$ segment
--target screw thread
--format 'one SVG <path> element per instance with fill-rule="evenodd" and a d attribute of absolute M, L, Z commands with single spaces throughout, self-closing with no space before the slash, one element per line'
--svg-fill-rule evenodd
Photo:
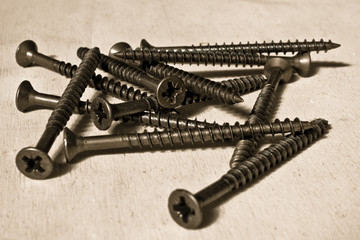
<path fill-rule="evenodd" d="M 138 122 L 143 125 L 168 129 L 177 129 L 184 130 L 189 128 L 193 129 L 194 128 L 203 128 L 216 127 L 220 126 L 216 122 L 210 123 L 206 122 L 206 120 L 202 121 L 198 121 L 197 119 L 193 120 L 186 118 L 181 118 L 168 113 L 160 112 L 146 112 L 141 114 L 131 115 L 124 117 Z"/>
<path fill-rule="evenodd" d="M 215 43 L 214 45 L 206 44 L 208 45 L 203 45 L 187 47 L 190 50 L 197 51 L 239 51 L 245 53 L 252 53 L 250 54 L 259 53 L 265 53 L 269 55 L 271 53 L 283 53 L 285 54 L 290 52 L 293 54 L 296 52 L 304 53 L 307 52 L 316 51 L 316 53 L 323 51 L 327 52 L 327 51 L 338 47 L 341 45 L 331 42 L 331 40 L 326 42 L 322 39 L 319 41 L 311 40 L 313 41 L 309 41 L 305 40 L 301 42 L 298 40 L 293 41 L 293 42 L 289 40 L 284 42 L 283 41 L 275 42 L 273 41 L 269 42 L 257 43 L 259 42 L 252 43 L 248 42 L 244 44 L 240 42 L 237 44 L 232 43 L 230 44 L 219 44 Z"/>
<path fill-rule="evenodd" d="M 151 62 L 162 62 L 176 64 L 184 64 L 186 63 L 190 65 L 194 64 L 198 65 L 202 64 L 206 65 L 210 64 L 214 66 L 217 65 L 224 66 L 222 65 L 235 66 L 241 65 L 244 66 L 249 65 L 251 66 L 256 65 L 260 66 L 265 64 L 267 57 L 257 54 L 252 54 L 240 52 L 216 51 L 198 51 L 194 50 L 192 51 L 186 50 L 182 51 L 170 50 L 144 49 L 143 50 L 139 49 L 131 50 L 133 49 L 126 49 L 115 54 L 115 56 L 128 60 L 136 61 L 137 60 Z"/>
<path fill-rule="evenodd" d="M 261 152 L 246 160 L 240 163 L 236 166 L 227 172 L 221 179 L 228 182 L 233 186 L 233 190 L 235 190 L 256 178 L 260 175 L 288 158 L 316 140 L 325 133 L 328 125 L 327 120 L 319 119 L 312 122 L 316 124 L 314 128 L 307 130 L 302 134 L 289 135 L 280 140 L 279 142 L 271 145 L 265 149 Z"/>
<path fill-rule="evenodd" d="M 65 63 L 64 61 L 60 61 L 58 65 L 55 67 L 58 67 L 54 70 L 57 72 L 61 75 L 65 76 L 67 78 L 72 78 L 75 73 L 76 69 L 77 69 L 77 65 L 73 65 L 70 63 Z"/>
<path fill-rule="evenodd" d="M 266 76 L 260 75 L 249 75 L 251 76 L 247 76 L 221 81 L 222 84 L 229 87 L 234 89 L 235 91 L 240 93 L 241 94 L 255 90 L 262 88 L 265 84 L 267 80 Z M 204 101 L 208 98 L 204 97 L 203 97 L 196 93 L 187 90 L 186 94 L 185 99 L 182 104 L 182 105 L 189 104 L 196 102 Z"/>
<path fill-rule="evenodd" d="M 195 102 L 196 103 L 200 102 L 201 101 L 205 101 L 206 99 L 206 97 L 201 96 L 198 94 L 190 91 L 186 91 L 185 97 L 183 103 L 182 101 L 182 105 L 191 104 Z"/>
<path fill-rule="evenodd" d="M 275 103 L 276 91 L 276 87 L 272 84 L 266 84 L 263 88 L 258 97 L 250 114 L 248 121 L 251 123 L 265 121 L 270 118 L 269 117 L 271 110 L 272 110 Z"/>
<path fill-rule="evenodd" d="M 103 54 L 101 54 L 101 61 L 99 65 L 100 68 L 105 71 L 117 77 L 121 78 L 130 83 L 149 88 L 148 84 L 147 86 L 145 80 L 151 79 L 151 81 L 155 80 L 156 81 L 158 79 L 153 79 L 143 71 L 127 64 L 111 58 Z M 90 49 L 86 48 L 79 48 L 77 52 L 77 54 L 79 58 L 83 58 L 85 54 Z M 152 89 L 150 90 L 154 90 L 156 89 Z"/>
<path fill-rule="evenodd" d="M 138 89 L 134 89 L 133 87 L 129 87 L 125 84 L 122 84 L 119 80 L 110 79 L 99 74 L 96 75 L 94 74 L 90 83 L 90 86 L 105 93 L 105 94 L 109 94 L 115 97 L 124 101 L 133 101 L 142 99 L 147 97 L 147 92 L 143 92 Z M 74 74 L 77 68 L 77 66 L 70 63 L 66 63 L 61 61 L 55 70 L 57 72 L 61 75 L 63 75 L 68 78 L 71 78 Z M 80 54 L 85 55 L 85 51 Z"/>
<path fill-rule="evenodd" d="M 237 122 L 233 125 L 228 124 L 221 126 L 220 125 L 208 128 L 189 128 L 182 130 L 180 129 L 168 130 L 161 132 L 156 130 L 152 132 L 143 131 L 143 133 L 127 134 L 125 135 L 127 140 L 127 145 L 131 147 L 139 147 L 141 148 L 147 146 L 152 147 L 156 145 L 161 147 L 168 146 L 213 142 L 221 140 L 223 142 L 227 139 L 235 140 L 247 138 L 254 138 L 259 135 L 262 136 L 268 134 L 274 135 L 279 134 L 283 135 L 287 132 L 303 132 L 307 129 L 314 126 L 308 122 L 302 122 L 297 118 L 293 121 L 286 119 L 282 122 L 277 119 L 272 123 L 254 124 L 249 124 L 241 125 Z"/>
<path fill-rule="evenodd" d="M 233 88 L 237 92 L 241 93 L 242 94 L 246 92 L 249 92 L 258 89 L 262 88 L 265 84 L 267 80 L 266 76 L 260 75 L 249 75 L 251 76 L 246 76 L 238 78 L 221 81 L 221 83 L 229 87 Z"/>
<path fill-rule="evenodd" d="M 61 132 L 69 119 L 75 108 L 77 107 L 83 92 L 84 92 L 89 80 L 92 76 L 100 60 L 100 53 L 98 48 L 93 48 L 84 58 L 79 67 L 75 73 L 73 77 L 67 86 L 64 92 L 52 113 L 45 128 L 55 128 L 58 135 Z"/>
<path fill-rule="evenodd" d="M 148 93 L 140 90 L 139 89 L 135 89 L 124 84 L 121 84 L 121 82 L 117 80 L 106 78 L 108 77 L 102 77 L 102 76 L 98 74 L 99 75 L 93 76 L 94 86 L 95 84 L 96 88 L 102 91 L 107 94 L 115 97 L 125 101 L 133 101 L 143 99 L 147 97 L 148 97 Z"/>
<path fill-rule="evenodd" d="M 256 123 L 260 123 L 266 121 L 269 117 L 270 112 L 273 107 L 275 102 L 276 90 L 274 84 L 266 84 L 263 88 L 258 97 L 252 110 L 247 122 L 252 124 Z M 257 143 L 258 137 L 257 139 L 245 140 L 240 140 L 235 147 L 233 154 L 230 160 L 230 168 L 245 160 L 249 158 L 253 155 L 258 144 Z"/>
<path fill-rule="evenodd" d="M 242 101 L 237 92 L 236 92 L 231 88 L 224 85 L 219 82 L 215 82 L 204 78 L 181 70 L 161 63 L 159 63 L 154 66 L 150 66 L 149 73 L 160 78 L 171 76 L 175 76 L 180 78 L 184 81 L 185 85 L 189 90 L 201 95 L 208 97 L 217 101 L 229 104 L 238 103 L 236 102 Z"/>

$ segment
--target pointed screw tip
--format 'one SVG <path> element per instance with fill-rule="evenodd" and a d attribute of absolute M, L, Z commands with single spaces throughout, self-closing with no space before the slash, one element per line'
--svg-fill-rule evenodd
<path fill-rule="evenodd" d="M 234 99 L 234 103 L 237 103 L 244 102 L 243 97 L 242 99 L 239 95 L 235 95 L 233 99 Z"/>
<path fill-rule="evenodd" d="M 337 48 L 341 46 L 341 44 L 336 43 L 332 43 L 331 46 L 332 50 L 333 49 Z"/>

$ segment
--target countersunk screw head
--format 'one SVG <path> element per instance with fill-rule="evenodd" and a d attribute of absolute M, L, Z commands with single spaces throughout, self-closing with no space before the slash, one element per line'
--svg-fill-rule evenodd
<path fill-rule="evenodd" d="M 280 77 L 281 81 L 286 82 L 288 82 L 290 79 L 292 75 L 292 69 L 290 63 L 286 60 L 282 58 L 270 58 L 266 63 L 264 67 L 264 74 L 268 79 L 273 68 L 279 68 L 282 72 Z"/>
<path fill-rule="evenodd" d="M 167 77 L 162 80 L 158 85 L 156 93 L 156 97 L 159 103 L 162 107 L 169 108 L 173 108 L 179 106 L 184 101 L 186 93 L 186 90 L 184 82 L 179 78 L 177 77 Z"/>
<path fill-rule="evenodd" d="M 70 163 L 75 156 L 77 155 L 79 151 L 78 150 L 77 140 L 78 138 L 76 134 L 74 133 L 69 129 L 65 127 L 63 131 L 63 140 L 65 156 L 67 163 Z"/>
<path fill-rule="evenodd" d="M 105 99 L 100 97 L 96 97 L 93 101 L 91 105 L 91 117 L 96 127 L 101 130 L 106 130 L 110 127 L 113 120 L 114 119 L 111 104 Z"/>
<path fill-rule="evenodd" d="M 126 49 L 132 49 L 130 45 L 128 43 L 124 42 L 119 42 L 115 44 L 110 48 L 109 52 L 109 56 L 111 56 L 116 53 L 122 51 Z"/>
<path fill-rule="evenodd" d="M 311 70 L 311 57 L 309 52 L 305 53 L 302 53 L 304 54 L 299 53 L 295 56 L 293 61 L 292 66 L 299 75 L 305 77 L 309 75 Z"/>
<path fill-rule="evenodd" d="M 176 223 L 185 228 L 190 229 L 194 229 L 198 227 L 202 222 L 203 218 L 203 214 L 202 210 L 198 201 L 193 194 L 183 189 L 177 189 L 171 193 L 169 197 L 168 204 L 168 208 L 171 216 Z"/>
<path fill-rule="evenodd" d="M 32 147 L 28 147 L 23 149 L 17 154 L 16 159 L 16 165 L 20 172 L 26 176 L 32 179 L 44 179 L 48 177 L 53 171 L 53 164 L 48 154 L 39 149 Z"/>
<path fill-rule="evenodd" d="M 30 97 L 32 97 L 36 92 L 29 81 L 25 80 L 19 86 L 17 90 L 16 97 L 15 101 L 17 109 L 22 112 L 26 112 L 26 111 L 30 106 Z"/>
<path fill-rule="evenodd" d="M 142 39 L 140 43 L 140 48 L 143 49 L 147 48 L 149 49 L 156 48 L 154 46 L 150 44 L 147 40 L 143 39 Z"/>
<path fill-rule="evenodd" d="M 38 53 L 38 49 L 36 44 L 34 41 L 30 40 L 25 40 L 17 47 L 15 58 L 16 56 L 16 61 L 20 66 L 24 67 L 28 67 L 32 65 L 33 65 L 32 56 L 37 53 Z"/>

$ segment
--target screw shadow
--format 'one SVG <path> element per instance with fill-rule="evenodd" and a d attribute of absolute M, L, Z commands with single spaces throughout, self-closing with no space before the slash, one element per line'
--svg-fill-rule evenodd
<path fill-rule="evenodd" d="M 333 68 L 344 67 L 348 67 L 352 65 L 347 63 L 342 62 L 330 61 L 315 61 L 311 63 L 311 67 L 309 75 L 309 77 L 312 76 L 316 75 L 320 70 L 322 68 Z"/>

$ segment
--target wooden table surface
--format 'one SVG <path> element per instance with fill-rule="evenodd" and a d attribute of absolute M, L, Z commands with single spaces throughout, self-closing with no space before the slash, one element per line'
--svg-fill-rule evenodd
<path fill-rule="evenodd" d="M 360 239 L 360 160 L 359 147 L 360 93 L 359 74 L 360 4 L 359 0 L 341 1 L 293 1 L 289 0 L 257 1 L 114 1 L 78 1 L 2 0 L 0 8 L 0 73 L 1 83 L 0 106 L 2 111 L 0 131 L 2 160 L 0 164 L 0 239 L 251 239 Z M 61 96 L 68 82 L 64 77 L 39 67 L 21 68 L 15 61 L 15 50 L 23 40 L 32 39 L 37 43 L 40 52 L 74 64 L 81 63 L 76 54 L 78 47 L 98 47 L 105 55 L 114 43 L 121 41 L 128 42 L 133 48 L 138 47 L 142 37 L 155 45 L 186 45 L 204 42 L 210 43 L 307 39 L 328 40 L 341 44 L 340 48 L 312 55 L 312 76 L 305 78 L 294 75 L 290 83 L 280 85 L 273 118 L 310 120 L 321 117 L 328 120 L 332 128 L 327 135 L 275 170 L 215 206 L 205 226 L 197 230 L 187 230 L 177 225 L 168 214 L 167 201 L 170 193 L 177 188 L 183 188 L 195 193 L 218 179 L 227 172 L 234 146 L 171 149 L 152 151 L 126 150 L 100 155 L 86 155 L 76 160 L 74 164 L 65 164 L 61 133 L 49 153 L 57 167 L 54 175 L 48 180 L 32 180 L 21 174 L 15 166 L 15 156 L 20 149 L 35 145 L 44 129 L 51 112 L 47 110 L 25 113 L 18 112 L 15 105 L 16 89 L 23 80 L 29 80 L 37 91 Z M 178 110 L 187 117 L 219 122 L 244 122 L 249 114 L 259 91 L 243 96 L 244 102 L 232 106 L 201 104 L 190 105 Z M 175 66 L 218 81 L 250 74 L 263 73 L 261 68 L 186 66 Z M 73 115 L 66 126 L 78 134 L 87 136 L 121 132 L 143 131 L 143 127 L 129 124 L 116 124 L 106 132 L 101 132 L 94 127 L 89 117 Z M 92 99 L 100 93 L 88 88 L 81 99 Z M 109 98 L 112 103 L 118 100 Z"/>

